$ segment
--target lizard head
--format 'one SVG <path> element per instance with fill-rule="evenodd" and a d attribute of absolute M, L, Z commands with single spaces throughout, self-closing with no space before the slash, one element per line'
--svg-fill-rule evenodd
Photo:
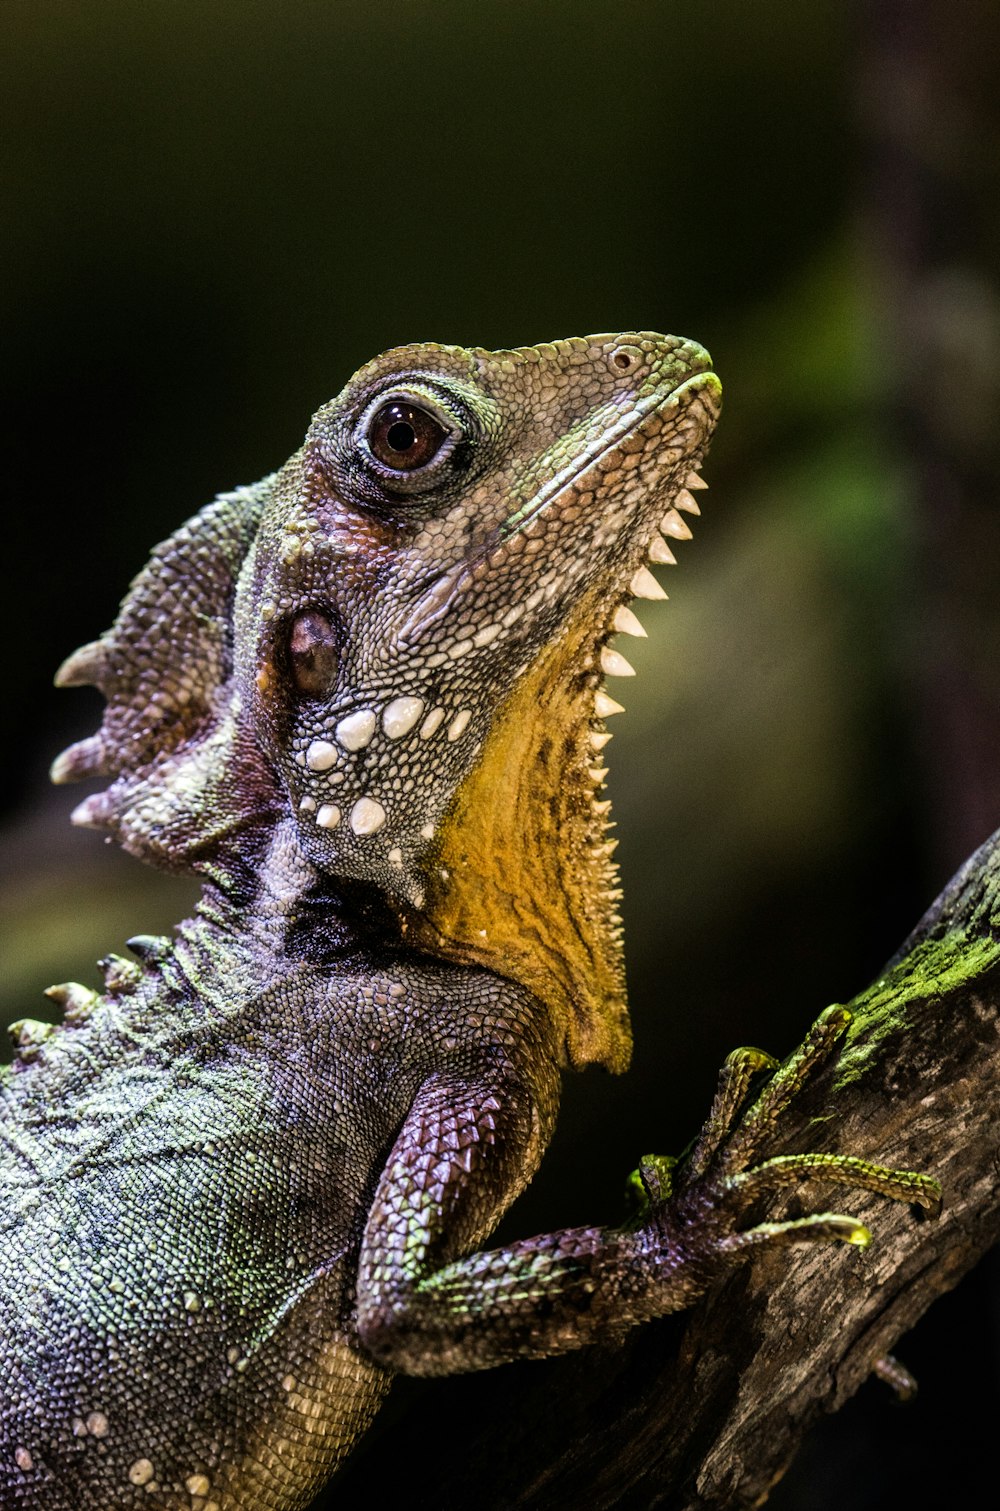
<path fill-rule="evenodd" d="M 96 680 L 111 688 L 103 735 L 66 753 L 57 777 L 115 769 L 116 784 L 84 805 L 80 821 L 103 823 L 139 853 L 177 861 L 224 844 L 252 812 L 259 823 L 292 810 L 306 856 L 322 874 L 373 884 L 394 900 L 409 939 L 435 954 L 489 966 L 521 981 L 544 999 L 559 1019 L 568 1059 L 622 1065 L 629 1051 L 616 880 L 604 787 L 605 719 L 618 709 L 602 682 L 628 665 L 607 643 L 616 631 L 641 632 L 627 602 L 634 596 L 664 596 L 644 562 L 671 559 L 660 531 L 683 537 L 704 450 L 719 409 L 719 384 L 701 347 L 676 338 L 637 333 L 597 336 L 498 352 L 434 345 L 399 347 L 368 364 L 314 417 L 301 450 L 264 485 L 217 501 L 156 552 L 109 635 L 66 663 L 63 681 Z M 124 732 L 134 759 L 121 758 Z"/>
<path fill-rule="evenodd" d="M 304 447 L 280 475 L 256 541 L 239 647 L 253 646 L 254 717 L 291 797 L 308 855 L 322 870 L 375 882 L 399 902 L 410 937 L 430 950 L 511 973 L 548 1000 L 560 1015 L 570 1058 L 620 1061 L 628 1045 L 616 881 L 603 787 L 607 716 L 618 708 L 601 684 L 628 663 L 606 643 L 616 630 L 638 630 L 628 599 L 661 593 L 644 560 L 670 555 L 659 531 L 689 534 L 677 506 L 698 512 L 690 488 L 718 411 L 719 386 L 704 350 L 690 342 L 640 332 L 496 352 L 430 345 L 400 348 L 365 366 L 311 424 Z"/>

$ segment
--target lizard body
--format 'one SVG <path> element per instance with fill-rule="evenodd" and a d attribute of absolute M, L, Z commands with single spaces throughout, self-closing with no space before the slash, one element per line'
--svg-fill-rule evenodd
<path fill-rule="evenodd" d="M 683 537 L 720 392 L 706 353 L 693 343 L 637 332 L 493 353 L 438 346 L 401 348 L 369 363 L 312 422 L 303 447 L 272 479 L 216 500 L 154 552 L 108 635 L 69 658 L 59 680 L 97 683 L 108 699 L 102 730 L 57 760 L 54 778 L 112 777 L 74 813 L 148 861 L 201 875 L 204 897 L 173 940 L 130 940 L 136 962 L 108 957 L 102 995 L 69 983 L 49 991 L 67 1010 L 62 1026 L 15 1024 L 16 1062 L 0 1083 L 0 1154 L 7 1194 L 0 1232 L 0 1501 L 34 1511 L 108 1511 L 108 1507 L 280 1511 L 308 1504 L 376 1410 L 395 1368 L 433 1375 L 551 1354 L 692 1302 L 718 1272 L 760 1242 L 865 1237 L 855 1220 L 832 1215 L 741 1231 L 742 1182 L 787 1098 L 832 1045 L 845 1019 L 828 1018 L 732 1133 L 751 1074 L 775 1064 L 754 1050 L 730 1058 L 710 1120 L 673 1194 L 669 1162 L 644 1161 L 638 1215 L 622 1229 L 583 1228 L 482 1251 L 501 1214 L 533 1175 L 555 1121 L 560 1069 L 593 1061 L 624 1069 L 629 1042 L 603 765 L 613 631 L 637 628 L 627 600 L 661 593 L 643 561 L 669 559 L 659 528 Z M 935 1194 L 921 1178 L 824 1155 L 826 1176 L 932 1206 Z M 768 1186 L 768 1162 L 753 1173 L 755 1194 Z"/>

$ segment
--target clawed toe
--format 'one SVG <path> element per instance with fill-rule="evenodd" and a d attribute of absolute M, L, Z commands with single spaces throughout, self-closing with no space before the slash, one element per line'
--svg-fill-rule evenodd
<path fill-rule="evenodd" d="M 728 1184 L 731 1189 L 740 1191 L 745 1199 L 751 1200 L 759 1194 L 806 1178 L 873 1191 L 889 1199 L 910 1204 L 920 1209 L 921 1214 L 935 1219 L 941 1211 L 941 1189 L 936 1181 L 919 1173 L 885 1167 L 851 1156 L 823 1153 L 806 1153 L 774 1157 L 760 1165 L 731 1177 Z"/>
<path fill-rule="evenodd" d="M 862 1248 L 867 1247 L 871 1240 L 870 1231 L 854 1217 L 835 1213 L 819 1213 L 807 1217 L 781 1222 L 764 1222 L 744 1231 L 725 1235 L 718 1240 L 717 1248 L 720 1253 L 734 1257 L 762 1247 L 787 1246 L 803 1242 L 847 1242 Z"/>
<path fill-rule="evenodd" d="M 724 1063 L 710 1113 L 691 1151 L 682 1162 L 647 1155 L 631 1179 L 640 1223 L 670 1204 L 675 1185 L 683 1207 L 713 1214 L 705 1248 L 731 1260 L 764 1246 L 782 1246 L 806 1242 L 847 1242 L 863 1247 L 871 1241 L 868 1229 L 855 1216 L 825 1212 L 779 1222 L 763 1222 L 741 1229 L 740 1222 L 760 1197 L 806 1179 L 872 1191 L 888 1199 L 912 1205 L 917 1215 L 937 1217 L 942 1196 L 937 1181 L 912 1171 L 894 1169 L 851 1156 L 832 1153 L 801 1153 L 775 1156 L 753 1163 L 777 1131 L 781 1119 L 796 1095 L 834 1051 L 852 1019 L 848 1009 L 836 1005 L 822 1013 L 797 1050 L 781 1065 L 760 1049 L 745 1048 L 734 1051 Z M 741 1113 L 755 1075 L 772 1072 L 747 1110 Z"/>

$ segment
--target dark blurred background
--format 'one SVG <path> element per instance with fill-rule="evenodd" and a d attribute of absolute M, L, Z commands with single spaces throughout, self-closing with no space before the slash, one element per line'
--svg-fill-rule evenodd
<path fill-rule="evenodd" d="M 667 585 L 673 601 L 642 610 L 651 639 L 627 646 L 638 671 L 609 753 L 622 863 L 637 1055 L 628 1078 L 572 1077 L 561 1131 L 542 1175 L 511 1220 L 518 1232 L 617 1215 L 622 1177 L 645 1149 L 680 1149 L 702 1118 L 720 1056 L 747 1040 L 784 1053 L 825 1003 L 849 998 L 874 974 L 965 855 L 1000 822 L 1000 284 L 1000 11 L 993 0 L 809 0 L 614 0 L 408 0 L 170 0 L 7 0 L 1 81 L 6 122 L 5 473 L 3 826 L 3 1002 L 8 1018 L 46 1013 L 41 987 L 71 977 L 97 982 L 94 959 L 133 933 L 164 930 L 191 905 L 190 885 L 158 876 L 66 823 L 79 792 L 47 788 L 47 762 L 100 718 L 96 693 L 54 693 L 50 677 L 64 655 L 105 628 L 150 546 L 220 489 L 258 478 L 297 447 L 309 417 L 368 356 L 419 338 L 499 347 L 609 329 L 652 328 L 697 337 L 711 348 L 728 407 L 707 470 L 704 514 Z M 785 1511 L 896 1503 L 934 1507 L 978 1494 L 1000 1401 L 1000 1266 L 987 1264 L 931 1312 L 899 1349 L 923 1388 L 905 1412 L 874 1384 L 816 1433 L 769 1504 Z"/>

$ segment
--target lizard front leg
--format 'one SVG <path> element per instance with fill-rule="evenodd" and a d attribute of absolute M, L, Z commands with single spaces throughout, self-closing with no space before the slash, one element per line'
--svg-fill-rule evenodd
<path fill-rule="evenodd" d="M 382 1175 L 365 1234 L 359 1273 L 359 1329 L 364 1344 L 379 1360 L 408 1373 L 435 1375 L 482 1368 L 518 1358 L 544 1358 L 585 1345 L 610 1329 L 651 1319 L 692 1304 L 721 1273 L 759 1248 L 803 1242 L 868 1242 L 869 1232 L 853 1217 L 826 1212 L 790 1221 L 743 1224 L 748 1208 L 765 1192 L 803 1178 L 862 1187 L 936 1213 L 941 1197 L 935 1182 L 911 1172 L 890 1170 L 853 1157 L 808 1153 L 758 1160 L 792 1098 L 831 1051 L 850 1019 L 845 1009 L 825 1012 L 797 1052 L 782 1067 L 758 1050 L 738 1050 L 726 1061 L 709 1119 L 684 1163 L 649 1157 L 640 1167 L 641 1208 L 634 1222 L 622 1228 L 582 1227 L 545 1234 L 497 1249 L 468 1253 L 504 1201 L 502 1193 L 526 1146 L 527 1110 L 524 1093 L 436 1075 L 424 1084 Z M 775 1072 L 751 1108 L 739 1118 L 752 1076 L 765 1068 Z"/>

